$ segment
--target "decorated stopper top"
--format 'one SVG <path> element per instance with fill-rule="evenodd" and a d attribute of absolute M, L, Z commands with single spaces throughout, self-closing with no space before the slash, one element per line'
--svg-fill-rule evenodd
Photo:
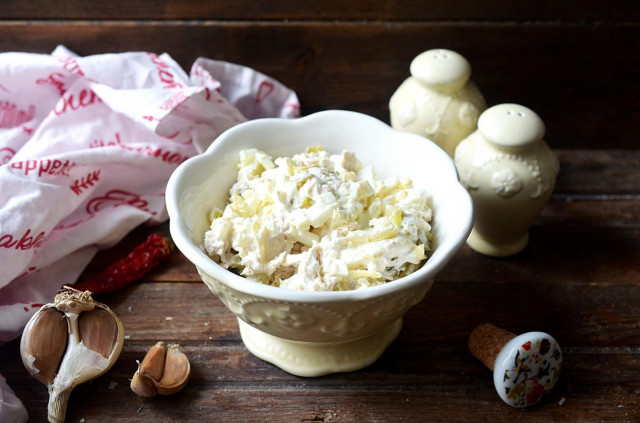
<path fill-rule="evenodd" d="M 562 362 L 562 355 L 560 347 L 553 337 L 543 332 L 529 332 L 518 336 L 507 342 L 496 358 L 493 375 L 495 388 L 504 402 L 515 407 L 524 407 L 536 404 L 540 401 L 543 395 L 551 390 L 557 381 L 560 373 Z"/>
<path fill-rule="evenodd" d="M 424 52 L 415 57 L 410 66 L 410 71 L 411 75 L 422 83 L 436 90 L 445 92 L 452 93 L 464 87 L 471 75 L 471 67 L 468 61 L 461 55 L 454 51 L 443 49 L 432 49 Z"/>
<path fill-rule="evenodd" d="M 483 136 L 490 142 L 497 145 L 507 147 L 522 147 L 542 140 L 545 132 L 545 126 L 542 120 L 535 112 L 528 108 L 517 104 L 506 103 L 491 107 L 483 112 L 479 118 L 478 123 L 478 129 Z"/>
<path fill-rule="evenodd" d="M 488 368 L 493 370 L 493 377 L 495 389 L 504 402 L 514 407 L 524 407 L 533 405 L 539 402 L 544 394 L 550 391 L 558 380 L 562 364 L 562 353 L 559 345 L 553 337 L 543 332 L 529 332 L 517 336 L 505 330 L 488 323 L 477 326 L 470 335 L 469 346 L 471 353 L 483 362 Z"/>

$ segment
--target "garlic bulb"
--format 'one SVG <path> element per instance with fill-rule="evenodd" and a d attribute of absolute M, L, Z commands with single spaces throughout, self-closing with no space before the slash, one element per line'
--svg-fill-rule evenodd
<path fill-rule="evenodd" d="M 82 292 L 65 286 L 56 296 L 53 303 L 44 305 L 28 322 L 23 332 L 20 347 L 23 364 L 32 376 L 47 386 L 49 391 L 48 417 L 49 422 L 56 423 L 64 422 L 67 402 L 70 394 L 75 386 L 100 376 L 109 370 L 118 358 L 124 342 L 124 329 L 120 320 L 109 307 L 93 300 L 89 291 Z"/>
<path fill-rule="evenodd" d="M 157 394 L 164 395 L 169 395 L 179 391 L 187 384 L 190 374 L 190 364 L 188 359 L 185 354 L 181 351 L 179 344 L 170 344 L 166 345 L 161 341 L 153 346 L 147 353 L 143 359 L 142 363 L 138 363 L 138 368 L 131 381 L 131 388 L 137 395 L 145 397 L 152 397 Z"/>

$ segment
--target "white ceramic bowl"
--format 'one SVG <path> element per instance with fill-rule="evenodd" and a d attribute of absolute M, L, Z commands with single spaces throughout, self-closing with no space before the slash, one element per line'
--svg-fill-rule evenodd
<path fill-rule="evenodd" d="M 243 342 L 252 353 L 294 374 L 308 376 L 359 369 L 375 361 L 399 332 L 404 314 L 423 298 L 432 285 L 434 278 L 465 242 L 473 225 L 472 203 L 467 191 L 461 186 L 453 160 L 434 143 L 418 135 L 396 131 L 381 121 L 359 113 L 343 111 L 325 111 L 294 120 L 276 119 L 252 120 L 227 130 L 204 153 L 182 163 L 170 178 L 166 192 L 171 234 L 177 247 L 196 267 L 204 282 L 237 317 Z M 227 204 L 230 188 L 237 178 L 238 152 L 243 149 L 258 148 L 275 157 L 303 152 L 310 146 L 318 145 L 332 153 L 340 153 L 344 150 L 353 151 L 363 165 L 372 165 L 378 176 L 382 178 L 395 175 L 412 179 L 415 187 L 425 189 L 432 197 L 434 242 L 432 254 L 423 266 L 414 273 L 386 284 L 353 291 L 331 292 L 301 292 L 264 285 L 239 276 L 221 267 L 207 256 L 202 247 L 204 234 L 209 226 L 208 216 L 213 207 L 223 208 Z"/>

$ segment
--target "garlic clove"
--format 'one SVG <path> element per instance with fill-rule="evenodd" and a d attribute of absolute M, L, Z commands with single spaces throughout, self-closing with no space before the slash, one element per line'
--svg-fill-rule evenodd
<path fill-rule="evenodd" d="M 53 307 L 45 306 L 34 315 L 25 327 L 21 341 L 20 349 L 23 363 L 31 375 L 43 384 L 48 385 L 52 383 L 66 349 L 67 321 L 64 314 Z"/>
<path fill-rule="evenodd" d="M 111 355 L 118 343 L 118 337 L 120 333 L 117 322 L 112 313 L 100 308 L 95 309 L 81 313 L 78 318 L 78 328 L 82 342 L 87 348 L 94 351 L 107 358 Z"/>
<path fill-rule="evenodd" d="M 147 397 L 151 397 L 157 394 L 168 395 L 178 392 L 186 385 L 190 376 L 190 364 L 188 358 L 181 350 L 179 344 L 172 344 L 166 345 L 161 341 L 153 346 L 147 353 L 144 358 L 142 363 L 138 363 L 138 368 L 131 381 L 131 388 L 133 392 L 140 396 Z"/>
<path fill-rule="evenodd" d="M 142 362 L 138 364 L 138 368 L 131 381 L 131 388 L 133 392 L 142 397 L 152 397 L 157 395 L 158 391 L 156 387 L 156 381 L 160 380 L 164 371 L 167 349 L 165 342 L 159 341 L 147 352 Z"/>
<path fill-rule="evenodd" d="M 186 384 L 190 376 L 190 364 L 188 358 L 181 350 L 179 344 L 169 344 L 167 348 L 167 352 L 163 375 L 156 385 L 159 394 L 164 395 L 169 395 L 180 391 Z"/>
<path fill-rule="evenodd" d="M 130 386 L 133 392 L 142 397 L 154 397 L 158 392 L 155 383 L 152 378 L 137 371 L 136 371 L 131 381 Z"/>
<path fill-rule="evenodd" d="M 159 341 L 148 351 L 139 367 L 138 372 L 148 376 L 158 382 L 162 377 L 164 370 L 167 351 L 167 347 L 163 341 Z"/>

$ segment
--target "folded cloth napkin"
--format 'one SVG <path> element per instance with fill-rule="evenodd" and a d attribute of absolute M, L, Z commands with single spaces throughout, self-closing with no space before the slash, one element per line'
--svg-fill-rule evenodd
<path fill-rule="evenodd" d="M 0 53 L 0 264 L 0 344 L 18 337 L 29 318 L 45 303 L 50 302 L 61 285 L 73 283 L 98 250 L 115 245 L 131 230 L 142 223 L 158 223 L 167 219 L 164 198 L 165 185 L 173 170 L 183 161 L 202 152 L 223 131 L 245 120 L 264 117 L 292 118 L 299 116 L 299 102 L 294 92 L 272 78 L 244 66 L 202 58 L 196 59 L 188 76 L 169 55 L 135 52 L 81 57 L 60 45 L 50 54 Z"/>

